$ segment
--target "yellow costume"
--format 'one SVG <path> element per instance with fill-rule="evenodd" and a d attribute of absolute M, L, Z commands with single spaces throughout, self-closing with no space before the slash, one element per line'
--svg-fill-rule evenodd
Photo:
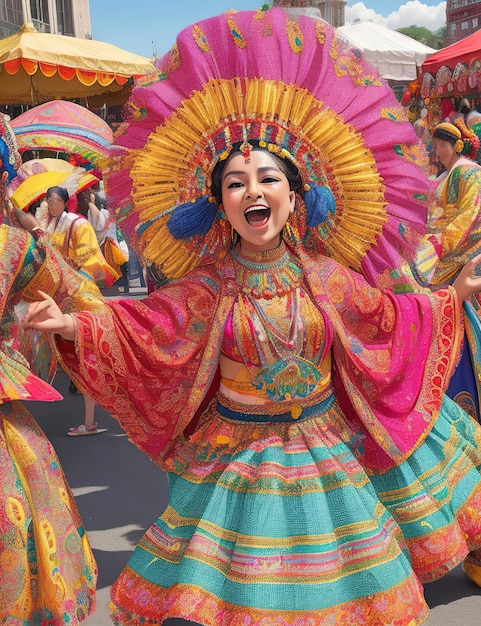
<path fill-rule="evenodd" d="M 41 227 L 43 232 L 42 240 L 51 245 L 76 269 L 86 272 L 100 287 L 112 285 L 121 275 L 108 264 L 100 249 L 95 232 L 89 222 L 83 217 L 73 213 L 63 212 L 58 220 L 50 219 L 49 223 L 41 222 Z"/>

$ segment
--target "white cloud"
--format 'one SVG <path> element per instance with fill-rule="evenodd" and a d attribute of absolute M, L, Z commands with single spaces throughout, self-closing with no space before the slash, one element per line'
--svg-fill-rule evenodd
<path fill-rule="evenodd" d="M 446 1 L 441 2 L 436 6 L 429 6 L 418 0 L 409 0 L 405 4 L 401 5 L 398 10 L 391 12 L 386 18 L 372 10 L 366 7 L 363 2 L 355 3 L 352 7 L 347 6 L 345 10 L 345 20 L 346 24 L 350 24 L 357 20 L 364 22 L 369 21 L 381 24 L 393 30 L 414 25 L 426 27 L 429 31 L 435 31 L 441 27 L 446 23 Z"/>
<path fill-rule="evenodd" d="M 345 21 L 346 25 L 352 24 L 353 22 L 358 21 L 362 22 L 371 21 L 386 26 L 386 18 L 378 14 L 372 9 L 366 7 L 363 2 L 359 2 L 351 6 L 346 6 L 345 11 Z"/>

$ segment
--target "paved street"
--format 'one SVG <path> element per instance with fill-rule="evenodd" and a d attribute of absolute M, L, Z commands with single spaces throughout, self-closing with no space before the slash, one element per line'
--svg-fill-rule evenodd
<path fill-rule="evenodd" d="M 103 409 L 95 408 L 100 427 L 107 428 L 107 432 L 93 436 L 73 438 L 66 436 L 67 428 L 81 424 L 83 413 L 83 401 L 81 397 L 68 394 L 68 378 L 60 371 L 54 384 L 64 396 L 65 400 L 55 403 L 29 403 L 30 409 L 55 447 L 75 496 L 100 568 L 96 612 L 83 623 L 87 626 L 111 626 L 108 608 L 109 590 L 144 531 L 162 511 L 167 501 L 167 483 L 165 475 L 129 442 L 115 421 Z M 424 626 L 472 626 L 481 624 L 481 590 L 467 580 L 459 567 L 442 580 L 426 587 L 426 596 L 432 611 Z M 181 623 L 173 619 L 168 626 Z"/>

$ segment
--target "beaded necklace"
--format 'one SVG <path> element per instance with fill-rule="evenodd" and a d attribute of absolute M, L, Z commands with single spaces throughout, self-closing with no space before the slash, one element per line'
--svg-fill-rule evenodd
<path fill-rule="evenodd" d="M 260 252 L 234 248 L 232 252 L 239 290 L 239 294 L 233 317 L 234 330 L 238 347 L 246 367 L 252 371 L 252 384 L 273 401 L 285 401 L 297 397 L 305 397 L 313 391 L 322 376 L 317 367 L 319 354 L 315 364 L 302 357 L 306 331 L 300 311 L 302 271 L 282 243 L 277 249 L 264 252 Z M 259 365 L 254 367 L 251 356 L 254 343 Z"/>
<path fill-rule="evenodd" d="M 276 249 L 267 251 L 253 251 L 242 248 L 234 247 L 231 252 L 234 262 L 238 283 L 242 291 L 256 299 L 263 299 L 270 300 L 276 296 L 280 297 L 296 289 L 301 284 L 302 271 L 295 262 L 282 242 Z"/>

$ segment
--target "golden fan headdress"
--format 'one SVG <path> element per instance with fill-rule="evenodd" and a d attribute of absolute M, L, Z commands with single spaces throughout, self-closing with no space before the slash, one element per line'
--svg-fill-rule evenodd
<path fill-rule="evenodd" d="M 306 190 L 289 225 L 296 241 L 367 273 L 378 273 L 390 263 L 395 267 L 425 222 L 427 181 L 414 162 L 420 158 L 416 135 L 390 89 L 357 54 L 336 38 L 334 29 L 319 19 L 291 16 L 280 9 L 252 12 L 229 12 L 186 28 L 178 37 L 174 48 L 158 62 L 157 73 L 139 81 L 126 108 L 126 121 L 116 134 L 105 179 L 111 206 L 117 207 L 118 223 L 142 259 L 168 278 L 177 277 L 202 264 L 209 263 L 226 254 L 230 245 L 230 228 L 210 193 L 211 174 L 218 160 L 226 157 L 235 143 L 254 141 L 292 162 L 298 167 Z"/>

